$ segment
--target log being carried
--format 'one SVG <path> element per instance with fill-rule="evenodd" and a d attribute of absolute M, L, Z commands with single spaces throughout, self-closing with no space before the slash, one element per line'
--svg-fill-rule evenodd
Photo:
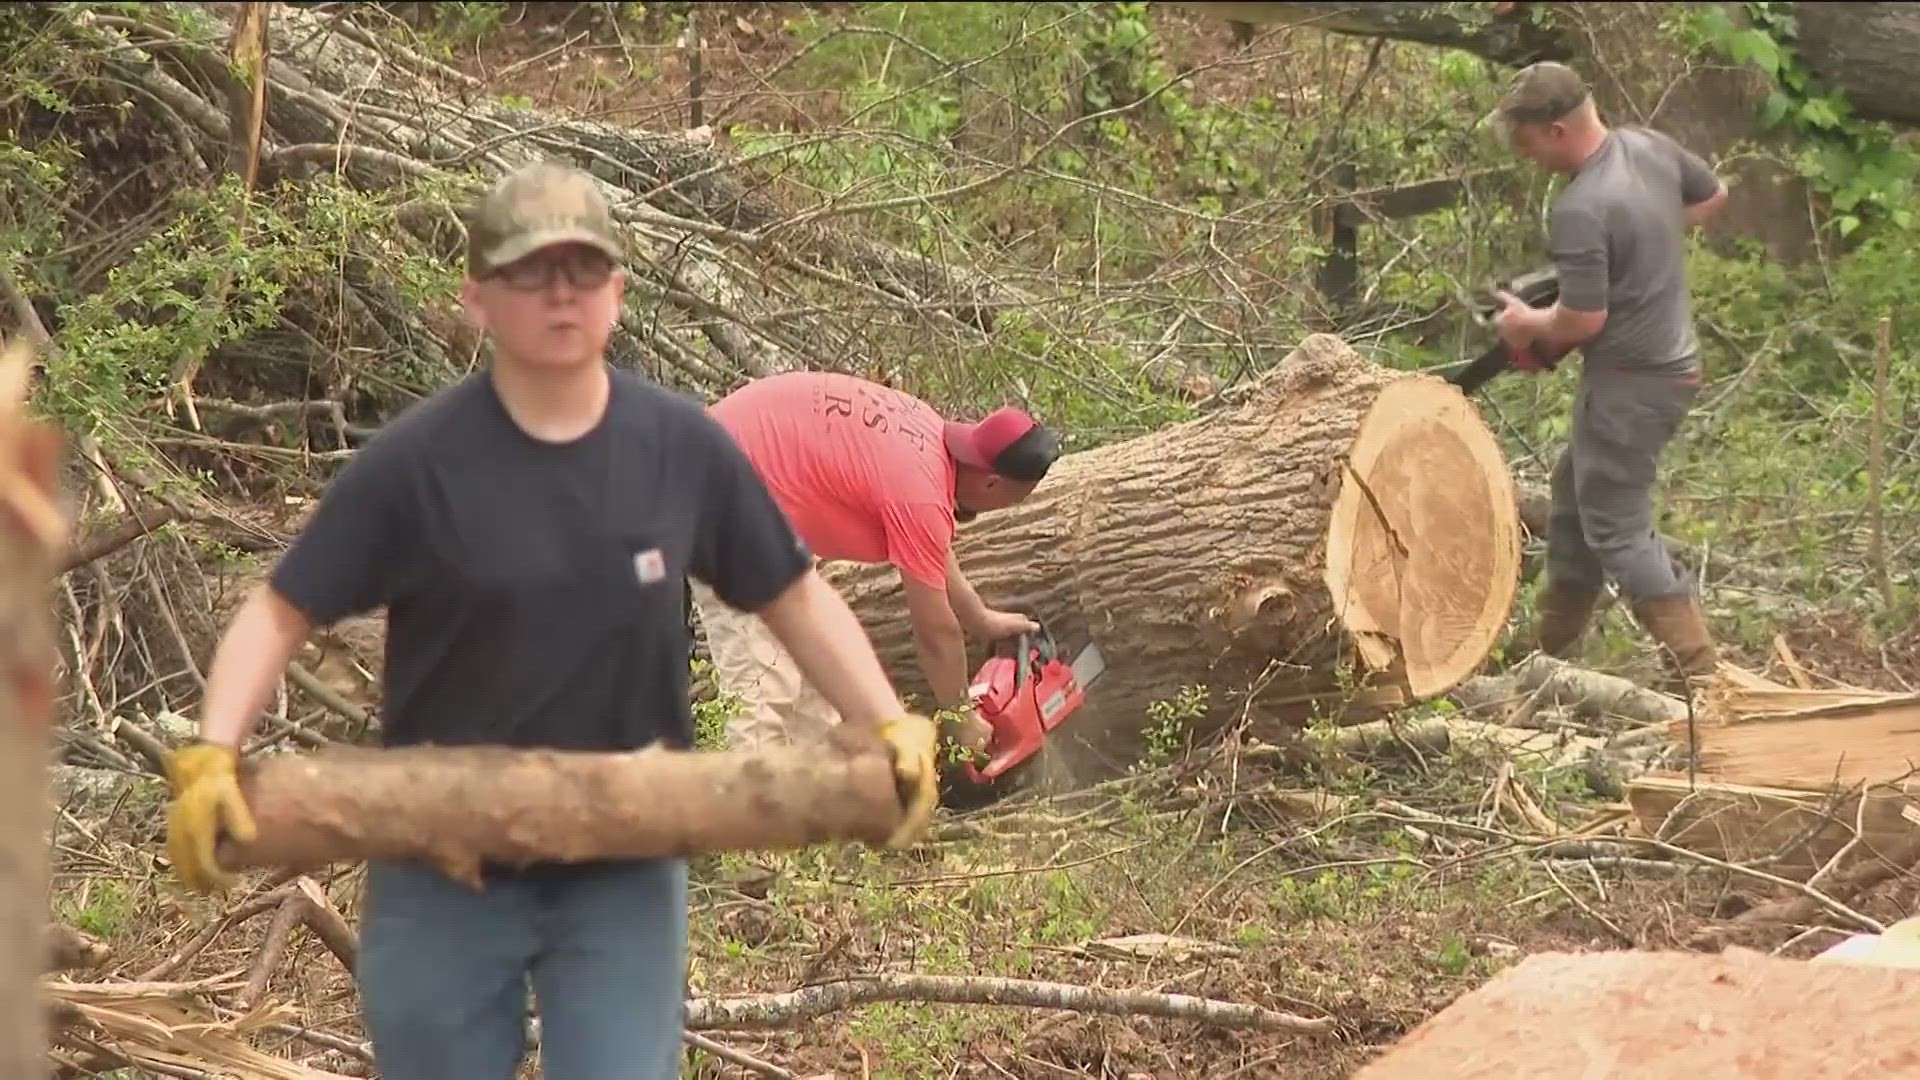
<path fill-rule="evenodd" d="M 1469 400 L 1441 379 L 1371 365 L 1334 336 L 1314 335 L 1232 407 L 1128 441 L 1063 456 L 1029 498 L 962 531 L 953 551 L 978 590 L 1018 609 L 1039 612 L 1068 652 L 1097 642 L 1107 668 L 1080 713 L 1048 738 L 1087 774 L 1125 766 L 1140 746 L 1152 706 L 1191 684 L 1209 687 L 1208 707 L 1194 734 L 1203 737 L 1244 715 L 1274 728 L 1293 728 L 1321 710 L 1359 721 L 1398 705 L 1442 694 L 1475 670 L 1503 630 L 1517 586 L 1519 530 L 1513 485 L 1497 440 Z M 829 566 L 825 572 L 859 614 L 897 686 L 918 692 L 903 601 L 893 575 L 869 566 Z"/>
<path fill-rule="evenodd" d="M 811 557 L 731 438 L 695 403 L 607 365 L 603 350 L 622 301 L 621 238 L 595 180 L 569 168 L 529 167 L 501 181 L 472 214 L 463 301 L 472 320 L 495 341 L 492 367 L 415 405 L 356 454 L 265 584 L 238 611 L 211 664 L 199 741 L 171 756 L 168 857 L 192 889 L 217 889 L 237 865 L 370 858 L 356 977 L 379 1072 L 389 1080 L 513 1076 L 524 1053 L 522 988 L 531 974 L 546 1024 L 544 1064 L 549 1076 L 678 1077 L 686 951 L 688 850 L 788 846 L 841 836 L 908 844 L 923 832 L 936 795 L 931 721 L 905 712 L 847 606 L 814 572 Z M 706 583 L 723 602 L 758 615 L 845 720 L 829 751 L 810 756 L 693 754 L 682 596 L 688 576 Z M 385 606 L 384 750 L 344 750 L 281 760 L 241 775 L 235 753 L 295 649 L 312 628 Z"/>

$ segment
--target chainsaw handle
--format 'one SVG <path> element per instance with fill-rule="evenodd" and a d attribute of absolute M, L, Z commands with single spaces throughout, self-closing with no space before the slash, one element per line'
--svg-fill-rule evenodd
<path fill-rule="evenodd" d="M 1016 650 L 1015 687 L 1016 691 L 1024 689 L 1028 678 L 1030 642 L 1031 633 L 1023 630 L 1017 637 L 1015 646 Z"/>

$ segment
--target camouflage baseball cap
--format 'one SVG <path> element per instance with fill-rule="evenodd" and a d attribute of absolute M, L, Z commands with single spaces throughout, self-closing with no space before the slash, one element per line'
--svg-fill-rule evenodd
<path fill-rule="evenodd" d="M 587 244 L 620 261 L 624 256 L 622 237 L 605 200 L 591 177 L 579 170 L 552 162 L 525 166 L 500 180 L 474 207 L 468 223 L 468 273 L 476 277 L 551 245 L 570 242 Z"/>
<path fill-rule="evenodd" d="M 1495 108 L 1484 118 L 1502 140 L 1510 138 L 1514 125 L 1522 123 L 1552 123 L 1570 114 L 1589 98 L 1589 89 L 1579 74 L 1564 64 L 1543 60 L 1520 70 L 1511 80 Z"/>

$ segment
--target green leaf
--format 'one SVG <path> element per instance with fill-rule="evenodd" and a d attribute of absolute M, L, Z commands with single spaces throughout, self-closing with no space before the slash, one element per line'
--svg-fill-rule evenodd
<path fill-rule="evenodd" d="M 1717 6 L 1708 6 L 1696 10 L 1692 13 L 1698 20 L 1699 31 L 1711 41 L 1727 41 L 1735 32 L 1734 25 L 1725 10 Z"/>
<path fill-rule="evenodd" d="M 1809 99 L 1801 105 L 1799 112 L 1799 120 L 1803 123 L 1819 128 L 1830 130 L 1837 129 L 1840 125 L 1840 119 L 1829 99 L 1821 97 Z"/>
<path fill-rule="evenodd" d="M 1778 44 L 1764 30 L 1748 29 L 1737 32 L 1729 42 L 1728 49 L 1730 55 L 1737 63 L 1750 63 L 1764 71 L 1771 78 L 1777 77 L 1780 70 L 1781 54 Z"/>
<path fill-rule="evenodd" d="M 1852 234 L 1861 224 L 1860 218 L 1849 214 L 1841 217 L 1838 223 L 1840 235 L 1844 238 Z"/>
<path fill-rule="evenodd" d="M 1771 128 L 1777 125 L 1793 107 L 1793 101 L 1789 96 L 1777 88 L 1769 94 L 1761 109 L 1759 121 L 1763 128 Z"/>

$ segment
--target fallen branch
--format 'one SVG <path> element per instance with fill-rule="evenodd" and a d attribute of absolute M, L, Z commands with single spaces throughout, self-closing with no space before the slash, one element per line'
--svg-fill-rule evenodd
<path fill-rule="evenodd" d="M 788 1070 L 714 1041 L 695 1032 L 687 1031 L 683 1033 L 683 1042 L 709 1055 L 771 1080 L 795 1080 L 795 1074 Z"/>
<path fill-rule="evenodd" d="M 1207 1026 L 1324 1035 L 1334 1030 L 1333 1018 L 1309 1018 L 1256 1006 L 1178 994 L 1104 989 L 1070 984 L 1001 978 L 916 975 L 878 975 L 810 986 L 778 994 L 692 999 L 687 1004 L 686 1025 L 689 1029 L 708 1030 L 775 1027 L 866 1004 L 900 1001 L 1026 1007 L 1111 1015 L 1150 1016 L 1195 1022 Z"/>
<path fill-rule="evenodd" d="M 1883 857 L 1862 862 L 1837 875 L 1822 896 L 1806 892 L 1757 905 L 1735 917 L 1730 923 L 1704 928 L 1689 938 L 1688 946 L 1697 949 L 1720 949 L 1746 932 L 1779 925 L 1799 925 L 1811 921 L 1824 910 L 1832 912 L 1834 903 L 1844 903 L 1889 880 L 1914 871 L 1920 860 L 1920 832 Z"/>
<path fill-rule="evenodd" d="M 1562 707 L 1576 717 L 1589 720 L 1624 719 L 1636 726 L 1671 723 L 1686 718 L 1686 702 L 1617 676 L 1585 669 L 1543 654 L 1533 654 L 1500 675 L 1469 678 L 1453 694 L 1468 711 L 1501 716 L 1504 723 L 1525 727 L 1542 707 Z M 1604 726 L 1618 729 L 1617 723 Z"/>

